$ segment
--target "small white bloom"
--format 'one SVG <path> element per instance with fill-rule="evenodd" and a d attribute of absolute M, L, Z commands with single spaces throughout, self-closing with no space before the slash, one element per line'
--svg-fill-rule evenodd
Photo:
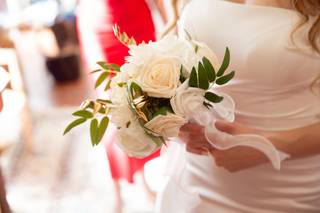
<path fill-rule="evenodd" d="M 118 105 L 114 105 L 116 106 L 112 107 L 109 113 L 111 116 L 111 122 L 116 126 L 122 128 L 124 128 L 135 119 L 135 116 L 130 109 L 128 105 L 128 104 L 123 103 L 125 104 Z"/>
<path fill-rule="evenodd" d="M 178 58 L 185 69 L 189 71 L 189 73 L 190 73 L 193 66 L 196 65 L 199 60 L 199 58 L 195 52 L 194 48 L 192 43 L 186 39 L 175 36 L 166 36 L 166 37 L 160 40 L 154 44 L 155 48 L 162 52 L 162 54 L 166 54 L 166 55 Z"/>
<path fill-rule="evenodd" d="M 133 157 L 142 158 L 147 156 L 151 154 L 161 147 L 159 143 L 159 145 L 154 142 L 145 132 L 144 130 L 137 121 L 132 121 L 132 123 L 126 128 L 122 128 L 118 130 L 117 134 L 118 138 L 118 143 L 117 141 L 118 146 L 130 156 Z"/>
<path fill-rule="evenodd" d="M 193 114 L 198 113 L 203 111 L 207 111 L 207 110 L 203 104 L 205 100 L 204 95 L 206 91 L 202 89 L 198 88 L 188 87 L 187 88 L 188 82 L 187 80 L 184 84 L 179 87 L 176 94 L 170 101 L 172 108 L 175 113 L 175 114 L 186 117 L 188 119 L 192 118 Z"/>
<path fill-rule="evenodd" d="M 179 133 L 180 127 L 187 123 L 187 120 L 181 116 L 170 113 L 166 114 L 168 115 L 159 115 L 155 117 L 147 123 L 146 122 L 145 127 L 151 130 L 157 134 L 162 136 L 165 138 L 173 137 L 177 137 Z"/>

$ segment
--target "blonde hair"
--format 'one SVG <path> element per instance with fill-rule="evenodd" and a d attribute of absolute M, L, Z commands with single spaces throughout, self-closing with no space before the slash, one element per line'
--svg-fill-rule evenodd
<path fill-rule="evenodd" d="M 312 26 L 309 30 L 308 35 L 308 39 L 311 46 L 314 50 L 320 53 L 320 0 L 291 0 L 291 3 L 296 10 L 301 14 L 303 18 L 297 29 L 299 28 L 310 20 L 310 18 L 315 18 L 315 21 Z M 179 0 L 170 0 L 172 10 L 172 14 L 173 16 L 171 20 L 167 25 L 163 33 L 163 35 L 165 35 L 175 30 L 179 16 L 179 11 L 178 6 Z M 295 31 L 294 29 L 293 34 Z"/>
<path fill-rule="evenodd" d="M 301 22 L 293 32 L 291 35 L 292 36 L 297 29 L 298 29 L 309 21 L 311 17 L 316 19 L 315 20 L 308 33 L 308 39 L 310 44 L 313 49 L 319 53 L 320 53 L 320 0 L 292 0 L 292 3 L 295 8 L 303 17 L 302 21 Z M 318 93 L 315 91 L 320 90 L 318 86 L 320 82 L 320 74 L 319 74 L 312 83 L 311 85 L 311 89 L 314 93 Z"/>
<path fill-rule="evenodd" d="M 320 53 L 320 1 L 318 0 L 292 0 L 292 3 L 296 10 L 301 14 L 303 18 L 297 29 L 306 23 L 311 19 L 309 18 L 314 18 L 315 20 L 308 33 L 308 38 L 309 42 L 313 49 Z"/>

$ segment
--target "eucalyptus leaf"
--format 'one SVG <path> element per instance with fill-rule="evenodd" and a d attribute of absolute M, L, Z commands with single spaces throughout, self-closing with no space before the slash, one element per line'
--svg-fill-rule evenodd
<path fill-rule="evenodd" d="M 85 110 L 80 110 L 75 112 L 71 115 L 76 116 L 82 117 L 88 119 L 89 119 L 93 117 L 93 113 L 89 111 Z"/>
<path fill-rule="evenodd" d="M 191 72 L 189 82 L 189 86 L 192 87 L 199 88 L 198 83 L 197 73 L 195 68 L 193 67 Z"/>
<path fill-rule="evenodd" d="M 99 132 L 98 125 L 98 120 L 96 119 L 92 119 L 90 125 L 90 132 L 91 142 L 93 146 L 98 144 L 98 130 Z"/>
<path fill-rule="evenodd" d="M 201 62 L 199 62 L 198 67 L 198 76 L 199 84 L 199 88 L 206 90 L 209 88 L 209 81 L 207 75 L 207 74 L 204 67 Z"/>
<path fill-rule="evenodd" d="M 227 83 L 234 77 L 235 73 L 235 71 L 233 71 L 228 74 L 219 78 L 216 80 L 216 84 L 221 85 L 223 85 Z"/>
<path fill-rule="evenodd" d="M 99 87 L 103 82 L 104 81 L 105 81 L 109 74 L 108 72 L 104 72 L 101 74 L 100 75 L 97 80 L 95 84 L 95 88 Z"/>
<path fill-rule="evenodd" d="M 228 47 L 227 46 L 225 53 L 223 61 L 220 68 L 217 73 L 217 77 L 218 77 L 222 76 L 228 67 L 230 63 L 230 52 Z"/>
<path fill-rule="evenodd" d="M 213 66 L 209 60 L 205 57 L 203 57 L 202 62 L 204 67 L 206 71 L 209 82 L 214 82 L 216 78 L 216 75 L 215 70 Z"/>
<path fill-rule="evenodd" d="M 104 116 L 100 122 L 98 132 L 98 144 L 101 141 L 105 133 L 109 123 L 109 119 L 106 115 L 105 118 Z"/>
<path fill-rule="evenodd" d="M 206 92 L 205 95 L 205 99 L 209 101 L 214 103 L 218 103 L 222 101 L 223 99 L 223 97 L 211 92 Z"/>
<path fill-rule="evenodd" d="M 79 125 L 83 123 L 88 119 L 85 118 L 79 118 L 75 120 L 68 125 L 64 131 L 63 135 L 67 134 L 70 130 Z"/>

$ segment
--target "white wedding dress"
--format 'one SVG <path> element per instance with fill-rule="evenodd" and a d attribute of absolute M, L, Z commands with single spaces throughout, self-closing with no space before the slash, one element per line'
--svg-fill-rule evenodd
<path fill-rule="evenodd" d="M 315 124 L 320 121 L 320 99 L 319 90 L 311 91 L 311 84 L 320 73 L 320 55 L 314 52 L 309 46 L 306 38 L 308 25 L 294 34 L 295 45 L 290 39 L 290 35 L 299 20 L 299 14 L 292 10 L 252 5 L 244 5 L 218 0 L 190 0 L 183 10 L 179 25 L 179 32 L 187 31 L 194 39 L 207 43 L 222 59 L 226 45 L 231 49 L 231 70 L 236 70 L 236 77 L 230 83 L 219 90 L 232 96 L 236 104 L 236 120 L 241 123 L 253 128 L 268 131 L 283 131 Z M 209 156 L 200 156 L 185 152 L 182 145 L 175 143 L 169 148 L 166 156 L 169 160 L 168 172 L 170 176 L 159 196 L 157 204 L 157 212 L 166 213 L 182 213 L 186 212 L 199 213 L 289 213 L 320 212 L 320 155 L 296 160 L 282 161 L 281 171 L 276 171 L 270 164 L 266 164 L 236 173 L 230 173 L 214 164 L 214 160 Z"/>

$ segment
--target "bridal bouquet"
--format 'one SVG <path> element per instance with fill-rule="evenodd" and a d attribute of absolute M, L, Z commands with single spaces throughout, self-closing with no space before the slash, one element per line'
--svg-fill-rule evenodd
<path fill-rule="evenodd" d="M 226 72 L 230 62 L 230 53 L 227 47 L 221 64 L 214 53 L 206 44 L 187 38 L 173 36 L 154 42 L 137 44 L 133 38 L 122 32 L 115 26 L 114 31 L 118 39 L 129 48 L 129 54 L 124 65 L 109 64 L 104 62 L 98 62 L 101 68 L 92 72 L 100 74 L 96 82 L 96 87 L 105 85 L 105 90 L 110 90 L 109 97 L 95 100 L 87 100 L 82 103 L 81 110 L 72 113 L 77 118 L 65 128 L 65 134 L 78 125 L 90 120 L 90 131 L 91 141 L 93 145 L 99 144 L 108 126 L 109 121 L 117 127 L 118 144 L 129 156 L 144 157 L 152 153 L 164 144 L 167 139 L 178 136 L 180 127 L 189 122 L 200 122 L 207 117 L 212 119 L 212 116 L 201 116 L 205 115 L 212 115 L 226 117 L 226 112 L 219 105 L 226 97 L 214 91 L 217 86 L 227 84 L 234 76 L 235 72 Z"/>

